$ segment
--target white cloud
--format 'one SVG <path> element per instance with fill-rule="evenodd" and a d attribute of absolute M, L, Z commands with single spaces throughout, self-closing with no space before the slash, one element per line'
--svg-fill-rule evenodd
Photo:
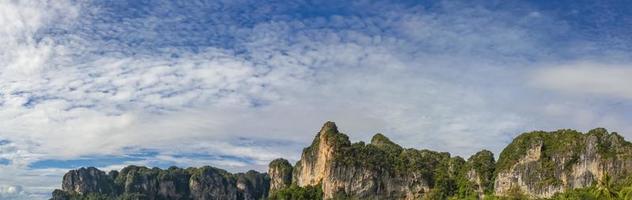
<path fill-rule="evenodd" d="M 617 65 L 588 62 L 578 62 L 580 63 L 569 64 L 558 66 L 554 66 L 540 69 L 533 73 L 531 82 L 534 86 L 557 91 L 574 94 L 585 95 L 590 95 L 623 98 L 628 99 L 632 98 L 632 67 L 631 65 Z"/>
<path fill-rule="evenodd" d="M 239 39 L 226 41 L 236 49 L 219 45 L 197 46 L 195 51 L 168 44 L 182 44 L 190 41 L 204 43 L 210 36 L 192 33 L 183 37 L 178 27 L 170 27 L 172 20 L 201 18 L 188 12 L 169 19 L 165 26 L 157 17 L 125 18 L 114 24 L 101 23 L 116 14 L 86 5 L 73 5 L 65 1 L 57 3 L 0 3 L 0 10 L 9 13 L 0 17 L 0 42 L 6 46 L 0 48 L 0 139 L 10 140 L 10 144 L 0 146 L 0 157 L 12 161 L 8 166 L 0 166 L 0 185 L 22 185 L 25 194 L 46 194 L 58 186 L 65 168 L 30 169 L 28 164 L 45 159 L 71 159 L 89 155 L 122 155 L 142 149 L 158 150 L 158 155 L 148 159 L 114 164 L 105 169 L 118 169 L 125 164 L 151 164 L 156 161 L 174 163 L 181 166 L 196 166 L 208 164 L 239 171 L 251 168 L 264 169 L 268 161 L 277 157 L 297 159 L 303 146 L 309 143 L 324 121 L 332 120 L 355 141 L 369 139 L 375 132 L 381 132 L 407 147 L 424 148 L 451 152 L 465 157 L 483 148 L 499 151 L 513 135 L 531 128 L 543 129 L 607 124 L 624 130 L 622 113 L 599 115 L 600 107 L 585 110 L 586 102 L 559 103 L 570 101 L 525 87 L 523 74 L 530 74 L 528 58 L 546 57 L 538 33 L 528 29 L 528 17 L 446 3 L 443 12 L 421 12 L 399 9 L 365 17 L 340 16 L 299 19 L 280 18 L 256 22 L 257 16 L 248 19 L 254 25 L 218 25 L 219 32 L 203 32 L 212 36 L 228 34 Z M 247 162 L 228 158 L 190 158 L 176 156 L 189 153 L 230 156 L 251 159 Z M 68 31 L 67 35 L 44 34 L 50 25 Z M 542 70 L 544 88 L 557 89 Z M 568 122 L 555 124 L 578 112 L 582 115 Z M 233 19 L 213 12 L 212 19 Z M 193 24 L 195 30 L 216 24 Z M 621 70 L 599 76 L 618 76 Z M 156 41 L 163 34 L 168 41 Z M 544 21 L 548 16 L 542 14 L 537 18 Z M 540 97 L 552 97 L 542 103 Z M 96 36 L 112 36 L 108 40 Z"/>
<path fill-rule="evenodd" d="M 441 129 L 441 125 L 449 124 L 462 127 L 495 120 L 490 115 L 464 112 L 464 107 L 479 106 L 486 108 L 483 97 L 443 78 L 433 77 L 441 74 L 441 68 L 459 65 L 465 57 L 448 62 L 411 58 L 404 41 L 391 36 L 373 36 L 355 31 L 338 31 L 306 28 L 305 32 L 279 31 L 279 27 L 291 30 L 300 29 L 302 22 L 292 21 L 283 23 L 263 23 L 253 28 L 251 38 L 266 37 L 268 42 L 259 41 L 245 44 L 251 54 L 246 57 L 222 49 L 210 48 L 194 54 L 183 52 L 177 59 L 158 55 L 86 57 L 67 64 L 65 56 L 49 56 L 59 49 L 75 49 L 81 55 L 82 47 L 69 48 L 49 42 L 41 62 L 31 63 L 14 62 L 16 66 L 33 66 L 36 70 L 26 71 L 29 77 L 0 82 L 3 89 L 3 108 L 0 112 L 2 131 L 1 136 L 22 147 L 20 156 L 14 157 L 12 166 L 18 170 L 39 159 L 69 159 L 91 154 L 123 154 L 126 147 L 158 149 L 163 152 L 204 152 L 209 154 L 247 156 L 253 159 L 257 168 L 276 157 L 297 158 L 303 144 L 307 145 L 323 121 L 334 120 L 354 139 L 367 139 L 377 131 L 408 139 L 403 142 L 406 146 L 440 148 L 435 141 L 441 141 L 441 150 L 467 154 L 480 148 L 451 143 L 451 135 L 470 134 L 468 129 Z M 235 144 L 236 137 L 297 143 L 293 145 L 275 146 L 257 144 L 246 146 Z M 227 160 L 217 165 L 243 169 L 245 164 Z M 18 69 L 6 68 L 3 75 L 9 80 Z M 462 115 L 469 120 L 452 120 L 452 115 Z M 292 42 L 284 41 L 289 35 L 302 39 Z M 352 24 L 358 19 L 335 18 Z M 505 117 L 497 124 L 516 124 L 500 123 L 506 119 L 519 120 L 514 117 Z M 498 132 L 498 128 L 479 127 L 486 130 Z M 416 30 L 412 24 L 402 31 Z M 432 29 L 442 29 L 438 23 Z M 264 106 L 252 107 L 259 102 Z M 513 128 L 505 125 L 500 129 Z"/>
<path fill-rule="evenodd" d="M 54 45 L 49 38 L 36 38 L 36 32 L 43 27 L 55 23 L 60 26 L 63 24 L 68 23 L 77 16 L 78 8 L 67 1 L 63 0 L 52 2 L 26 1 L 8 1 L 0 3 L 0 12 L 3 13 L 0 17 L 0 45 L 4 46 L 0 50 L 0 73 L 4 80 L 16 80 L 28 78 L 37 75 L 46 66 L 48 66 L 50 57 L 57 53 L 54 51 L 63 51 Z"/>
<path fill-rule="evenodd" d="M 22 188 L 19 186 L 15 186 L 4 185 L 0 186 L 0 194 L 7 195 L 14 195 L 18 194 L 22 192 Z"/>
<path fill-rule="evenodd" d="M 7 185 L 0 185 L 0 198 L 5 199 L 17 199 L 24 194 L 21 186 Z"/>

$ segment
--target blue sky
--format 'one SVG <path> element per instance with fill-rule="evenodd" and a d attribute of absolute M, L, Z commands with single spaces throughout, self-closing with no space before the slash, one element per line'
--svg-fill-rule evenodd
<path fill-rule="evenodd" d="M 497 153 L 516 135 L 526 131 L 571 128 L 583 131 L 596 127 L 605 127 L 628 138 L 632 137 L 632 55 L 632 5 L 623 1 L 361 1 L 350 2 L 330 1 L 169 1 L 163 0 L 113 1 L 66 0 L 52 1 L 17 1 L 0 2 L 0 199 L 46 199 L 52 190 L 59 187 L 63 173 L 72 168 L 94 166 L 109 170 L 132 164 L 163 167 L 212 165 L 236 172 L 251 169 L 265 171 L 269 160 L 282 156 L 296 162 L 302 148 L 307 146 L 324 121 L 333 120 L 353 141 L 367 140 L 379 131 L 406 147 L 433 149 L 466 157 L 484 148 Z"/>

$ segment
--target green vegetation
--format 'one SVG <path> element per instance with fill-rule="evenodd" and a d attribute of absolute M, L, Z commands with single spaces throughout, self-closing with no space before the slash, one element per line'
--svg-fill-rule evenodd
<path fill-rule="evenodd" d="M 336 126 L 333 122 L 326 122 L 322 129 L 315 137 L 311 145 L 303 149 L 302 158 L 311 161 L 315 160 L 316 155 L 321 144 L 320 143 L 321 134 L 323 134 L 326 144 L 335 148 L 345 147 L 351 145 L 348 136 L 342 133 L 339 133 Z"/>
<path fill-rule="evenodd" d="M 270 168 L 275 168 L 282 171 L 292 171 L 292 166 L 287 159 L 278 158 L 270 162 L 269 167 Z"/>
<path fill-rule="evenodd" d="M 322 186 L 320 184 L 318 185 L 312 186 L 300 187 L 296 185 L 291 185 L 290 187 L 279 190 L 274 192 L 270 195 L 268 199 L 271 200 L 318 200 L 323 198 Z"/>
<path fill-rule="evenodd" d="M 52 200 L 117 200 L 117 198 L 104 194 L 90 193 L 92 194 L 83 195 L 73 192 L 67 192 L 60 190 L 54 190 L 52 196 Z"/>
<path fill-rule="evenodd" d="M 632 181 L 628 178 L 618 183 L 611 178 L 607 173 L 596 184 L 590 187 L 570 190 L 557 194 L 550 199 L 555 200 L 573 200 L 577 199 L 592 200 L 632 200 Z"/>
<path fill-rule="evenodd" d="M 442 169 L 447 170 L 447 166 L 450 160 L 450 155 L 447 153 L 441 153 L 427 150 L 405 149 L 393 143 L 383 135 L 379 134 L 373 138 L 372 143 L 367 145 L 363 142 L 359 142 L 348 145 L 340 145 L 334 158 L 335 164 L 350 166 L 363 167 L 371 169 L 387 171 L 393 174 L 405 175 L 413 172 L 423 174 L 425 178 L 432 180 L 436 169 Z M 342 142 L 339 144 L 348 144 L 348 142 Z M 339 135 L 345 135 L 341 133 Z"/>
<path fill-rule="evenodd" d="M 528 151 L 534 148 L 539 148 L 540 153 L 537 162 L 517 166 L 517 169 L 528 173 L 522 175 L 523 179 L 537 187 L 543 188 L 552 185 L 557 185 L 562 183 L 555 175 L 560 172 L 568 174 L 570 168 L 579 161 L 580 156 L 586 149 L 588 137 L 595 135 L 599 155 L 609 158 L 627 153 L 620 150 L 625 148 L 611 148 L 615 145 L 630 145 L 615 133 L 610 134 L 604 129 L 595 129 L 586 134 L 572 130 L 565 129 L 552 132 L 537 131 L 523 134 L 516 138 L 500 155 L 500 159 L 496 162 L 492 153 L 485 150 L 478 153 L 469 158 L 467 162 L 457 157 L 452 157 L 447 153 L 443 153 L 426 150 L 405 149 L 394 143 L 382 134 L 376 134 L 368 145 L 362 142 L 350 144 L 347 136 L 336 131 L 326 133 L 329 135 L 327 141 L 335 141 L 337 150 L 333 161 L 338 165 L 359 167 L 388 172 L 395 175 L 419 174 L 424 180 L 428 180 L 432 189 L 424 197 L 428 199 L 476 199 L 483 193 L 487 199 L 529 199 L 517 188 L 513 189 L 506 197 L 493 197 L 493 181 L 498 171 L 508 170 L 527 155 Z M 562 160 L 559 158 L 569 158 L 561 165 L 555 160 Z M 632 196 L 632 187 L 628 193 Z M 573 193 L 568 195 L 586 195 Z M 602 190 L 602 196 L 606 193 Z"/>
<path fill-rule="evenodd" d="M 477 199 L 481 187 L 483 193 L 491 193 L 493 186 L 492 178 L 494 173 L 495 165 L 493 154 L 488 151 L 483 151 L 470 158 L 467 162 L 459 157 L 451 157 L 450 153 L 425 150 L 405 149 L 393 142 L 385 136 L 379 133 L 373 136 L 370 144 L 359 142 L 351 144 L 345 134 L 338 132 L 334 125 L 326 124 L 309 147 L 305 148 L 303 152 L 303 158 L 309 162 L 314 161 L 318 149 L 322 142 L 326 142 L 329 147 L 336 148 L 332 163 L 337 166 L 358 167 L 383 173 L 388 173 L 395 177 L 402 177 L 414 174 L 427 182 L 432 189 L 425 194 L 426 199 L 445 199 L 452 197 Z M 479 178 L 482 185 L 479 186 L 467 177 L 469 171 L 473 171 Z M 300 163 L 295 168 L 301 168 Z M 270 166 L 279 164 L 274 162 Z"/>
<path fill-rule="evenodd" d="M 550 158 L 554 156 L 569 155 L 573 157 L 578 156 L 585 148 L 585 135 L 579 132 L 572 130 L 565 129 L 552 132 L 537 131 L 523 134 L 514 139 L 512 143 L 507 146 L 501 153 L 496 168 L 501 171 L 507 170 L 526 155 L 528 150 L 541 145 L 542 147 L 541 152 L 542 150 L 541 160 L 544 161 L 543 167 L 554 166 L 555 164 Z M 574 164 L 572 163 L 565 163 L 565 165 Z M 573 162 L 577 160 L 572 160 L 568 162 Z"/>
<path fill-rule="evenodd" d="M 336 125 L 328 121 L 316 137 L 311 145 L 303 150 L 303 159 L 308 162 L 313 162 L 321 144 L 334 148 L 332 165 L 344 169 L 359 168 L 395 178 L 410 176 L 417 177 L 429 186 L 430 191 L 424 191 L 422 199 L 478 200 L 482 194 L 486 200 L 513 200 L 532 199 L 517 187 L 512 188 L 502 197 L 493 196 L 494 180 L 499 173 L 512 169 L 519 171 L 521 179 L 536 189 L 562 184 L 559 176 L 571 172 L 572 167 L 588 155 L 585 151 L 592 149 L 597 153 L 598 157 L 608 162 L 618 159 L 632 159 L 632 145 L 616 133 L 609 133 L 603 128 L 594 129 L 585 134 L 572 130 L 565 129 L 551 132 L 537 131 L 522 134 L 514 139 L 501 153 L 497 163 L 492 152 L 485 150 L 478 152 L 466 160 L 458 156 L 452 157 L 449 153 L 403 148 L 380 133 L 373 136 L 369 145 L 363 142 L 351 143 L 347 135 L 338 132 Z M 268 165 L 272 169 L 277 169 L 285 181 L 285 187 L 267 194 L 269 186 L 269 177 L 253 171 L 242 173 L 232 174 L 218 168 L 208 167 L 182 169 L 174 167 L 165 170 L 130 165 L 119 172 L 111 172 L 105 180 L 113 183 L 98 183 L 106 186 L 107 194 L 80 194 L 58 190 L 53 192 L 53 199 L 88 200 L 134 200 L 162 198 L 148 195 L 155 194 L 157 187 L 156 182 L 170 181 L 175 184 L 176 193 L 190 195 L 189 186 L 190 180 L 202 183 L 212 180 L 222 184 L 245 184 L 246 188 L 265 187 L 265 191 L 251 191 L 254 196 L 267 197 L 272 200 L 300 200 L 323 199 L 322 185 L 300 187 L 292 183 L 292 171 L 301 168 L 300 161 L 294 168 L 286 159 L 275 159 Z M 625 178 L 626 174 L 619 173 L 614 176 L 605 175 L 590 187 L 570 190 L 553 195 L 552 200 L 585 199 L 632 200 L 632 177 Z M 339 191 L 333 194 L 335 200 L 354 199 L 353 195 Z M 520 162 L 530 153 L 534 162 Z"/>
<path fill-rule="evenodd" d="M 402 149 L 403 148 L 399 145 L 393 142 L 388 138 L 380 133 L 378 133 L 372 137 L 371 141 L 371 145 L 391 153 L 400 153 Z"/>
<path fill-rule="evenodd" d="M 617 192 L 614 190 L 612 181 L 609 175 L 607 174 L 601 179 L 603 180 L 598 180 L 598 182 L 596 186 L 592 190 L 595 196 L 601 199 L 613 199 L 617 197 Z"/>
<path fill-rule="evenodd" d="M 337 192 L 333 195 L 333 196 L 332 200 L 357 200 L 360 198 L 355 198 L 341 190 Z"/>
<path fill-rule="evenodd" d="M 597 128 L 589 131 L 586 135 L 590 136 L 594 136 L 597 140 L 598 153 L 605 159 L 613 159 L 617 157 L 622 157 L 628 159 L 632 158 L 632 153 L 629 152 L 632 147 L 632 143 L 625 141 L 622 136 L 615 132 L 609 134 L 606 129 L 602 128 Z M 624 148 L 616 148 L 618 147 L 626 147 Z"/>
<path fill-rule="evenodd" d="M 469 158 L 468 160 L 459 171 L 456 180 L 457 187 L 453 199 L 478 199 L 479 192 L 488 196 L 493 193 L 493 180 L 495 165 L 493 153 L 487 150 L 482 150 Z M 479 185 L 474 181 L 470 179 L 470 175 L 474 176 L 473 178 L 478 178 L 480 185 Z"/>
<path fill-rule="evenodd" d="M 561 170 L 560 166 L 564 166 L 564 172 L 568 172 L 568 168 L 577 162 L 580 154 L 584 153 L 585 149 L 589 142 L 595 142 L 597 149 L 597 153 L 604 159 L 610 159 L 630 156 L 630 150 L 632 145 L 616 133 L 608 133 L 604 128 L 598 128 L 590 131 L 586 134 L 571 130 L 560 130 L 553 132 L 541 132 L 541 131 L 526 133 L 518 137 L 507 147 L 502 152 L 499 160 L 496 165 L 496 170 L 507 170 L 516 163 L 520 159 L 524 157 L 529 149 L 541 145 L 541 152 L 540 159 L 533 165 L 528 166 L 530 174 L 523 174 L 523 178 L 542 176 L 545 178 L 528 180 L 526 181 L 538 183 L 542 186 L 554 184 L 558 184 L 559 180 L 554 177 L 552 173 L 556 170 Z M 606 174 L 591 187 L 570 190 L 554 195 L 550 200 L 575 200 L 579 199 L 584 200 L 632 200 L 632 177 L 615 180 L 610 176 Z M 518 188 L 512 188 L 507 196 L 499 197 L 487 194 L 485 199 L 533 199 L 524 194 Z M 573 158 L 560 165 L 553 161 L 556 157 L 568 157 Z"/>
<path fill-rule="evenodd" d="M 553 196 L 551 199 L 556 200 L 575 200 L 579 199 L 584 200 L 598 200 L 598 199 L 592 192 L 592 188 L 582 188 L 580 189 L 575 189 L 566 191 L 562 193 L 559 193 Z"/>
<path fill-rule="evenodd" d="M 83 195 L 73 192 L 66 192 L 59 190 L 54 190 L 52 200 L 149 200 L 150 198 L 143 194 L 135 193 L 126 193 L 122 195 L 118 196 L 113 196 L 97 193 L 91 193 Z"/>
<path fill-rule="evenodd" d="M 586 135 L 574 130 L 564 129 L 552 132 L 536 131 L 522 134 L 514 139 L 512 143 L 507 146 L 501 153 L 496 168 L 501 171 L 507 170 L 526 155 L 527 151 L 533 147 L 542 146 L 542 152 L 541 159 L 544 167 L 551 166 L 555 166 L 551 158 L 555 157 L 564 156 L 573 158 L 565 162 L 563 166 L 569 166 L 578 162 L 579 154 L 584 153 L 587 146 L 588 138 L 592 136 L 596 139 L 597 152 L 604 158 L 613 158 L 616 156 L 631 156 L 629 151 L 632 147 L 632 144 L 626 141 L 619 135 L 615 132 L 609 134 L 605 128 L 597 128 L 589 131 Z M 624 148 L 612 148 L 618 145 Z"/>
<path fill-rule="evenodd" d="M 245 173 L 238 173 L 232 174 L 224 170 L 208 166 L 197 168 L 190 168 L 184 169 L 175 167 L 171 167 L 167 169 L 151 168 L 131 165 L 122 169 L 120 172 L 113 171 L 108 174 L 106 178 L 92 179 L 88 176 L 80 177 L 85 182 L 97 181 L 98 192 L 88 192 L 85 194 L 81 194 L 71 191 L 54 190 L 52 200 L 148 200 L 153 199 L 157 200 L 178 199 L 183 200 L 197 198 L 192 192 L 193 189 L 189 181 L 194 181 L 198 183 L 195 188 L 202 192 L 195 193 L 216 193 L 213 195 L 226 195 L 237 190 L 237 184 L 244 184 L 247 189 L 244 191 L 237 191 L 237 196 L 247 194 L 254 197 L 267 197 L 270 180 L 268 176 L 252 170 Z M 78 183 L 75 187 L 90 187 Z M 114 188 L 115 192 L 110 192 L 110 188 Z"/>
<path fill-rule="evenodd" d="M 618 183 L 612 180 L 610 176 L 606 174 L 604 177 L 591 187 L 568 190 L 564 192 L 556 194 L 552 197 L 546 200 L 632 200 L 632 178 L 628 178 Z M 486 195 L 485 200 L 526 200 L 533 199 L 524 194 L 516 188 L 512 188 L 507 196 L 499 197 L 491 195 Z M 465 198 L 457 198 L 460 199 L 467 199 Z"/>
<path fill-rule="evenodd" d="M 535 186 L 543 187 L 561 184 L 561 182 L 556 176 L 556 174 L 563 173 L 570 173 L 571 167 L 579 161 L 580 155 L 584 154 L 589 145 L 595 145 L 598 153 L 602 159 L 613 159 L 617 157 L 632 157 L 632 144 L 623 140 L 623 138 L 616 133 L 608 133 L 604 128 L 598 128 L 590 131 L 586 134 L 577 131 L 565 129 L 552 132 L 537 131 L 523 134 L 514 139 L 502 152 L 496 166 L 497 172 L 507 171 L 521 159 L 525 157 L 530 149 L 536 148 L 540 148 L 540 156 L 537 162 L 529 163 L 516 166 L 518 170 L 530 172 L 527 174 L 523 174 L 522 178 L 528 182 L 535 183 Z M 558 164 L 559 160 L 565 160 L 565 163 Z"/>
<path fill-rule="evenodd" d="M 481 185 L 484 189 L 484 194 L 488 194 L 492 193 L 493 185 L 493 180 L 495 168 L 495 161 L 494 156 L 492 152 L 487 150 L 482 150 L 474 155 L 468 159 L 469 167 L 475 171 L 479 176 L 481 181 Z"/>
<path fill-rule="evenodd" d="M 269 166 L 269 170 L 270 174 L 268 174 L 270 179 L 280 179 L 278 183 L 274 188 L 270 187 L 270 191 L 268 192 L 274 192 L 274 190 L 277 190 L 281 188 L 287 187 L 291 184 L 292 180 L 293 168 L 291 164 L 287 160 L 280 158 L 274 160 L 270 162 Z M 267 183 L 271 185 L 273 184 L 271 183 Z"/>
<path fill-rule="evenodd" d="M 394 143 L 382 134 L 376 134 L 372 139 L 370 144 L 360 142 L 349 144 L 348 139 L 343 133 L 328 133 L 328 135 L 334 135 L 337 150 L 333 161 L 335 165 L 344 166 L 360 167 L 381 172 L 387 172 L 395 176 L 406 176 L 412 174 L 418 174 L 422 179 L 427 180 L 433 189 L 425 195 L 427 199 L 445 199 L 456 195 L 459 190 L 465 195 L 469 195 L 473 197 L 477 197 L 477 193 L 473 191 L 474 186 L 465 176 L 467 172 L 463 172 L 467 163 L 461 157 L 451 157 L 449 153 L 426 150 L 405 149 Z M 493 175 L 494 162 L 493 155 L 487 151 L 489 154 L 482 155 L 472 158 L 472 161 L 477 163 L 466 169 L 474 168 L 477 171 L 483 172 L 485 177 Z M 486 185 L 491 184 L 490 181 L 483 181 Z"/>

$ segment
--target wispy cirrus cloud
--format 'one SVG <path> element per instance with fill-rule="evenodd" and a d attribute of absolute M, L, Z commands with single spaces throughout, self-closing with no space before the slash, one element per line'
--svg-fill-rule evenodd
<path fill-rule="evenodd" d="M 625 96 L 625 89 L 612 90 L 611 83 L 578 81 L 587 73 L 603 76 L 626 74 L 626 64 L 605 70 L 585 67 L 545 68 L 546 63 L 561 63 L 588 55 L 601 48 L 598 41 L 585 42 L 578 36 L 560 40 L 561 36 L 574 34 L 576 25 L 534 5 L 491 5 L 473 2 L 440 2 L 424 4 L 405 2 L 301 2 L 285 3 L 245 1 L 179 1 L 104 1 L 0 2 L 0 10 L 7 14 L 0 17 L 0 42 L 6 45 L 0 49 L 0 184 L 2 193 L 25 199 L 44 198 L 57 186 L 66 169 L 86 165 L 96 165 L 108 169 L 116 169 L 127 164 L 158 166 L 197 166 L 209 164 L 235 171 L 250 169 L 265 170 L 268 161 L 279 156 L 297 160 L 301 148 L 309 143 L 323 121 L 334 120 L 354 140 L 367 140 L 376 132 L 382 132 L 407 147 L 426 148 L 467 156 L 483 148 L 499 151 L 515 134 L 532 129 L 611 127 L 621 131 L 632 130 L 625 123 L 630 105 L 611 98 L 570 98 L 557 90 L 583 94 L 577 87 L 589 88 L 588 93 Z M 611 48 L 611 59 L 621 58 L 625 52 Z M 559 83 L 555 77 L 569 74 L 575 77 Z"/>

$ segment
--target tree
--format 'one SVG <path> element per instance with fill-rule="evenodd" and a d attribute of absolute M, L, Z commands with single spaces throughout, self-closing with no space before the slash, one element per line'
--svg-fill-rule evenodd
<path fill-rule="evenodd" d="M 610 176 L 606 173 L 605 173 L 602 178 L 598 181 L 598 183 L 594 189 L 593 188 L 593 193 L 596 197 L 600 199 L 609 200 L 616 199 L 617 197 L 617 193 L 613 188 L 613 184 Z"/>
<path fill-rule="evenodd" d="M 619 199 L 626 200 L 632 200 L 632 186 L 626 186 L 628 187 L 623 187 L 618 193 L 618 195 Z"/>

